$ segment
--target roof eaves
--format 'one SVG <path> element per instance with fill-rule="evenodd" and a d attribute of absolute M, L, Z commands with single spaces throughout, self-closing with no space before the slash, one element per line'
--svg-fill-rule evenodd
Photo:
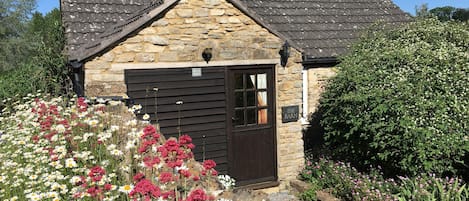
<path fill-rule="evenodd" d="M 101 34 L 98 39 L 98 42 L 91 42 L 83 46 L 79 49 L 71 53 L 69 57 L 69 61 L 79 61 L 81 62 L 87 60 L 96 55 L 104 51 L 108 48 L 124 38 L 165 11 L 180 0 L 161 0 L 141 10 L 137 13 L 128 19 L 123 22 L 117 24 L 112 27 L 107 31 Z"/>
<path fill-rule="evenodd" d="M 307 55 L 303 55 L 303 63 L 302 61 L 303 66 L 307 69 L 311 68 L 324 67 L 332 67 L 336 65 L 340 62 L 337 57 L 312 57 Z"/>

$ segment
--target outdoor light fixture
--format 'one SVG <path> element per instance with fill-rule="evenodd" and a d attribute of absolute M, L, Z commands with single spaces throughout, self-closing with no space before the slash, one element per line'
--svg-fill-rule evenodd
<path fill-rule="evenodd" d="M 202 56 L 203 58 L 207 63 L 211 60 L 212 56 L 212 48 L 207 48 L 202 52 Z"/>
<path fill-rule="evenodd" d="M 282 49 L 279 51 L 280 57 L 280 62 L 282 67 L 285 67 L 287 63 L 288 59 L 290 55 L 290 47 L 288 42 L 285 42 L 283 46 L 282 45 Z"/>

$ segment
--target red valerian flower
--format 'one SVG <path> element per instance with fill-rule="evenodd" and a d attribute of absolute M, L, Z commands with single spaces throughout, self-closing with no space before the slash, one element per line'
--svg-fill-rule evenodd
<path fill-rule="evenodd" d="M 161 195 L 161 196 L 163 199 L 167 199 L 170 200 L 172 200 L 170 199 L 175 197 L 175 192 L 173 190 L 169 190 L 171 191 L 163 192 Z"/>
<path fill-rule="evenodd" d="M 159 164 L 160 163 L 160 159 L 159 158 L 155 156 L 155 157 L 148 156 L 143 159 L 143 160 L 146 167 L 152 168 L 155 164 Z"/>
<path fill-rule="evenodd" d="M 162 172 L 159 177 L 159 181 L 162 183 L 167 183 L 171 181 L 173 181 L 173 174 L 168 172 Z"/>
<path fill-rule="evenodd" d="M 86 102 L 85 103 L 85 98 L 81 97 L 79 99 L 78 97 L 77 103 L 77 107 L 78 105 L 79 112 L 83 112 L 87 111 L 88 106 Z"/>
<path fill-rule="evenodd" d="M 217 176 L 218 174 L 218 173 L 215 169 L 212 169 L 211 171 L 210 169 L 212 176 Z"/>
<path fill-rule="evenodd" d="M 200 189 L 196 189 L 192 191 L 187 198 L 186 201 L 206 201 L 209 199 L 209 195 L 208 197 L 204 190 Z"/>
<path fill-rule="evenodd" d="M 145 175 L 142 173 L 137 173 L 133 178 L 133 179 L 135 182 L 139 182 L 141 180 L 145 178 Z"/>
<path fill-rule="evenodd" d="M 179 143 L 186 148 L 190 149 L 194 149 L 195 147 L 194 143 L 193 145 L 192 142 L 192 138 L 190 136 L 186 135 L 183 135 L 179 137 Z"/>
<path fill-rule="evenodd" d="M 181 167 L 183 163 L 183 161 L 179 159 L 175 160 L 167 160 L 165 161 L 167 166 L 168 167 L 170 168 Z"/>
<path fill-rule="evenodd" d="M 148 148 L 157 143 L 157 141 L 155 140 L 145 140 L 139 148 L 138 151 L 139 153 L 143 153 L 147 151 Z"/>
<path fill-rule="evenodd" d="M 191 175 L 190 171 L 188 170 L 181 169 L 180 171 L 179 169 L 179 173 L 185 177 L 185 178 L 189 178 Z"/>
<path fill-rule="evenodd" d="M 144 133 L 156 133 L 156 128 L 152 125 L 147 125 L 144 129 Z"/>
<path fill-rule="evenodd" d="M 168 150 L 163 146 L 161 146 L 157 148 L 157 150 L 161 155 L 162 157 L 166 158 L 168 155 Z"/>
<path fill-rule="evenodd" d="M 207 170 L 209 170 L 215 167 L 216 167 L 216 165 L 215 161 L 211 160 L 205 160 L 203 163 L 203 167 Z"/>
<path fill-rule="evenodd" d="M 91 187 L 87 189 L 87 193 L 90 194 L 91 197 L 97 197 L 102 191 L 99 187 L 95 186 L 93 187 Z"/>
<path fill-rule="evenodd" d="M 172 139 L 169 139 L 169 141 L 168 139 L 164 145 L 165 149 L 166 147 L 166 150 L 171 151 L 176 151 L 178 150 L 180 145 L 175 141 L 177 140 Z"/>
<path fill-rule="evenodd" d="M 103 168 L 99 166 L 94 166 L 96 167 L 91 168 L 89 173 L 88 174 L 88 175 L 94 183 L 95 182 L 99 182 L 105 174 L 105 170 Z"/>
<path fill-rule="evenodd" d="M 141 195 L 145 200 L 150 200 L 153 198 L 158 198 L 161 194 L 161 190 L 150 181 L 146 179 L 142 179 L 136 184 L 134 188 L 129 194 L 130 197 L 136 199 L 137 197 L 137 195 Z"/>
<path fill-rule="evenodd" d="M 38 143 L 39 139 L 39 136 L 35 135 L 32 137 L 32 140 L 34 143 Z"/>
<path fill-rule="evenodd" d="M 108 183 L 107 182 L 104 186 L 104 188 L 106 191 L 110 191 L 112 189 L 112 185 Z"/>

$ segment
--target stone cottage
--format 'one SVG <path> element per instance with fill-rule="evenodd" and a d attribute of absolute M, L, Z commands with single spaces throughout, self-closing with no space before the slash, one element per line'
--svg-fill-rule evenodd
<path fill-rule="evenodd" d="M 218 164 L 218 171 L 235 177 L 238 185 L 259 188 L 278 186 L 283 189 L 288 186 L 288 181 L 296 178 L 304 163 L 302 124 L 307 123 L 309 114 L 315 110 L 323 82 L 334 74 L 332 68 L 337 62 L 337 56 L 346 52 L 347 48 L 368 26 L 377 21 L 393 24 L 409 21 L 409 17 L 389 0 L 356 0 L 352 1 L 336 0 L 218 0 L 61 0 L 62 18 L 66 33 L 69 62 L 75 73 L 74 79 L 77 93 L 88 96 L 101 96 L 124 97 L 144 106 L 142 114 L 149 113 L 152 121 L 159 124 L 162 133 L 168 136 L 176 136 L 180 133 L 187 133 L 193 137 L 196 145 L 196 159 L 214 159 Z"/>

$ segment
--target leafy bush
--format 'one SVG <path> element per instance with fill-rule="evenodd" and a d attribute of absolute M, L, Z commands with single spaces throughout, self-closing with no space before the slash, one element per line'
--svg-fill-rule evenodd
<path fill-rule="evenodd" d="M 424 174 L 414 177 L 399 177 L 398 181 L 391 178 L 385 179 L 379 168 L 371 168 L 369 174 L 364 174 L 358 171 L 348 163 L 340 162 L 321 158 L 315 162 L 308 160 L 304 170 L 300 173 L 300 177 L 304 180 L 312 184 L 312 188 L 302 194 L 301 197 L 304 200 L 316 200 L 316 190 L 323 190 L 329 192 L 343 200 L 382 200 L 417 201 L 438 200 L 442 201 L 459 200 L 466 200 L 469 196 L 469 187 L 461 180 L 457 178 L 440 178 L 433 174 Z"/>
<path fill-rule="evenodd" d="M 469 150 L 469 25 L 464 23 L 442 23 L 435 19 L 426 19 L 414 22 L 396 30 L 384 31 L 371 30 L 358 44 L 354 45 L 349 54 L 344 57 L 338 67 L 339 73 L 329 84 L 321 100 L 320 109 L 323 114 L 322 124 L 325 129 L 326 144 L 333 150 L 336 156 L 351 160 L 362 167 L 366 167 L 370 164 L 382 166 L 386 174 L 392 175 L 396 173 L 403 174 L 416 175 L 420 172 L 433 172 L 438 175 L 451 174 L 468 168 L 464 163 L 464 157 Z"/>
<path fill-rule="evenodd" d="M 16 102 L 0 112 L 0 200 L 160 200 L 213 200 L 226 188 L 231 188 L 234 184 L 234 180 L 227 176 L 217 177 L 215 161 L 207 160 L 200 164 L 193 157 L 192 150 L 194 146 L 190 137 L 185 134 L 177 138 L 166 139 L 158 133 L 155 127 L 147 122 L 137 121 L 133 112 L 137 107 L 127 108 L 121 102 L 98 100 L 95 105 L 89 105 L 87 100 L 80 98 L 68 101 L 61 98 L 41 99 L 30 96 L 22 98 L 25 103 Z"/>

